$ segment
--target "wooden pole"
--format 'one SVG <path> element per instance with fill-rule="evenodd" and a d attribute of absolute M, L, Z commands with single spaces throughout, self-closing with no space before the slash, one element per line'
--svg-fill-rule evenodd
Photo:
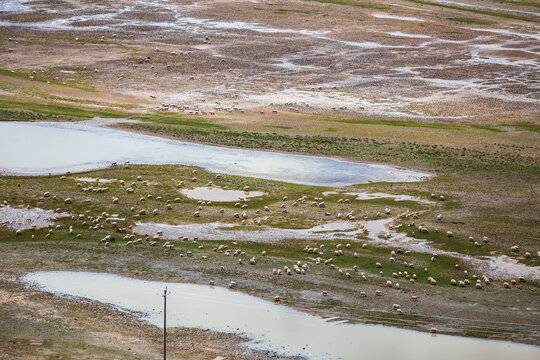
<path fill-rule="evenodd" d="M 166 304 L 167 290 L 167 286 L 164 291 L 163 298 L 164 296 L 164 317 L 163 322 L 164 320 L 163 339 L 163 359 L 166 360 Z"/>

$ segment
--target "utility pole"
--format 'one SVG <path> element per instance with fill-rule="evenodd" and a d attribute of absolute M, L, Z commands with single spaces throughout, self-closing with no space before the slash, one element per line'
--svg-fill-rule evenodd
<path fill-rule="evenodd" d="M 163 294 L 164 302 L 164 317 L 163 322 L 164 320 L 163 339 L 163 360 L 166 360 L 166 305 L 167 291 L 167 287 L 166 287 Z"/>

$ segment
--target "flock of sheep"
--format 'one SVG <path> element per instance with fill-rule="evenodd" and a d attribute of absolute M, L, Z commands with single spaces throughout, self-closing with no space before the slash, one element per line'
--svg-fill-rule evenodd
<path fill-rule="evenodd" d="M 384 270 L 384 262 L 375 262 L 375 267 L 380 269 L 379 276 L 362 271 L 355 265 L 349 270 L 334 265 L 334 259 L 343 256 L 357 258 L 361 256 L 358 252 L 351 250 L 353 246 L 348 242 L 345 246 L 337 244 L 334 249 L 327 248 L 325 244 L 307 245 L 301 251 L 308 255 L 309 262 L 302 259 L 288 265 L 272 267 L 271 274 L 275 276 L 306 275 L 311 269 L 310 263 L 315 266 L 323 265 L 345 279 L 356 277 L 366 282 L 371 277 L 371 283 L 398 290 L 402 287 L 399 282 L 407 282 L 412 286 L 417 280 L 417 274 L 413 271 L 416 267 L 414 260 L 405 260 L 410 251 L 392 250 L 388 259 L 389 264 L 398 264 L 409 270 L 389 272 L 393 280 L 386 280 Z M 136 237 L 130 230 L 131 226 L 122 227 L 118 224 L 126 219 L 118 219 L 117 215 L 104 212 L 96 216 L 80 214 L 71 216 L 72 221 L 93 231 L 105 231 L 105 226 L 111 227 L 118 233 L 126 233 L 123 239 L 129 247 L 146 243 L 150 246 L 156 246 L 161 239 L 162 232 L 160 229 L 155 236 Z M 331 216 L 323 199 L 315 197 L 311 202 L 306 195 L 290 202 L 288 197 L 284 196 L 278 210 L 285 214 L 288 212 L 288 207 L 308 206 L 321 211 L 327 216 Z M 240 247 L 232 251 L 227 244 L 219 244 L 212 249 L 217 254 L 237 258 L 238 265 L 247 264 L 255 267 L 258 263 L 256 256 L 249 256 Z M 474 283 L 475 288 L 480 289 L 492 283 L 493 279 L 485 275 L 470 275 L 467 270 L 463 270 L 464 279 L 451 279 L 450 284 L 457 287 L 465 287 Z M 132 203 L 137 188 L 147 186 L 149 182 L 138 176 L 135 181 L 129 183 L 119 179 L 118 184 L 125 189 L 128 201 L 116 196 L 111 198 L 112 205 L 117 205 L 124 201 Z M 236 202 L 235 207 L 241 209 L 232 213 L 232 219 L 238 219 L 241 225 L 245 225 L 250 218 L 247 202 Z M 420 213 L 407 211 L 398 217 L 413 220 L 408 226 L 415 227 L 421 233 L 430 231 L 424 226 L 415 224 L 415 220 L 419 218 Z M 104 194 L 110 191 L 110 187 L 83 187 L 81 183 L 76 184 L 83 194 Z M 343 214 L 339 213 L 333 216 L 355 223 L 366 233 L 367 229 L 357 222 L 355 212 L 351 210 Z M 205 205 L 211 205 L 211 202 L 198 201 L 193 216 L 200 217 Z M 44 204 L 49 199 L 58 200 L 57 196 L 46 191 L 37 201 Z M 100 240 L 104 247 L 109 247 L 116 238 L 108 234 Z M 132 205 L 130 209 L 135 219 L 147 214 L 145 209 L 136 209 Z M 508 288 L 520 282 L 525 282 L 524 277 L 503 283 L 503 288 Z M 52 237 L 55 229 L 60 229 L 61 225 L 50 225 L 49 230 L 45 235 L 46 240 Z M 165 210 L 172 210 L 172 203 L 181 202 L 180 197 L 166 201 Z M 253 224 L 261 225 L 261 209 L 256 209 Z M 165 241 L 161 246 L 172 251 L 175 247 L 175 241 Z M 75 232 L 72 225 L 69 225 L 69 234 L 79 239 L 83 235 Z M 138 203 L 143 204 L 154 195 L 139 196 Z M 392 308 L 398 315 L 403 313 L 400 304 L 393 304 Z M 198 238 L 191 239 L 181 236 L 178 241 L 190 241 L 194 244 L 198 243 Z M 437 280 L 430 275 L 426 280 L 430 285 L 437 286 Z M 65 205 L 72 205 L 74 200 L 68 197 L 63 200 Z M 195 250 L 186 250 L 185 257 L 193 257 Z M 191 182 L 197 182 L 197 171 L 193 170 Z M 338 199 L 338 204 L 350 204 L 349 199 Z M 92 203 L 92 198 L 78 200 L 88 205 Z M 374 291 L 374 296 L 382 296 L 382 290 L 378 289 Z M 236 282 L 232 281 L 227 285 L 231 288 L 237 287 Z M 515 252 L 520 251 L 519 246 L 512 246 L 511 251 Z M 150 212 L 155 215 L 159 215 L 160 211 L 156 208 Z M 358 297 L 367 297 L 366 292 L 360 291 Z M 277 294 L 274 299 L 277 303 L 283 299 Z M 185 186 L 185 182 L 178 182 L 177 187 L 181 188 Z M 444 196 L 431 195 L 443 202 Z M 265 258 L 268 254 L 265 249 L 260 255 Z M 271 212 L 270 208 L 266 205 L 262 211 Z M 483 237 L 482 242 L 488 244 L 490 239 Z M 447 237 L 453 237 L 454 233 L 447 231 Z M 363 243 L 360 248 L 366 249 L 369 244 Z M 418 301 L 418 296 L 412 295 L 411 300 Z M 324 290 L 321 295 L 328 296 L 329 291 Z M 200 256 L 205 261 L 209 256 L 205 254 Z M 219 213 L 225 215 L 225 209 L 220 208 Z M 391 210 L 386 208 L 383 213 L 390 214 Z M 430 261 L 436 261 L 437 255 L 433 255 Z M 438 214 L 437 221 L 442 221 L 442 215 Z M 205 246 L 199 245 L 197 250 L 203 250 Z M 243 191 L 250 191 L 249 186 L 245 186 Z M 21 230 L 17 230 L 15 235 L 22 235 Z M 155 200 L 162 200 L 162 196 L 156 196 Z M 221 179 L 221 175 L 216 175 L 215 180 Z M 428 274 L 428 267 L 421 270 Z M 531 253 L 526 253 L 525 257 L 531 257 Z M 401 225 L 393 226 L 396 231 Z M 482 246 L 472 239 L 476 246 Z M 220 270 L 225 270 L 224 266 L 220 265 Z M 63 176 L 61 180 L 65 181 L 67 177 Z M 456 269 L 460 268 L 460 264 L 456 264 Z M 59 207 L 55 212 L 62 212 Z M 211 180 L 208 185 L 213 186 Z M 32 233 L 32 239 L 36 238 Z M 236 246 L 237 242 L 231 243 Z M 216 283 L 211 281 L 211 285 Z"/>

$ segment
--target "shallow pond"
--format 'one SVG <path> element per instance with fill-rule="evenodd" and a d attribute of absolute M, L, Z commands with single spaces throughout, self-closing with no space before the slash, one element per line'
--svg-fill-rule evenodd
<path fill-rule="evenodd" d="M 355 196 L 357 200 L 363 200 L 386 199 L 392 199 L 395 201 L 412 201 L 420 203 L 429 204 L 434 204 L 435 202 L 427 200 L 417 197 L 406 195 L 398 195 L 382 193 L 374 193 L 360 192 L 358 193 L 344 193 L 344 195 L 348 195 Z"/>
<path fill-rule="evenodd" d="M 200 166 L 210 171 L 243 176 L 255 177 L 311 185 L 334 186 L 383 181 L 419 181 L 427 177 L 427 174 L 380 165 L 349 162 L 330 158 L 241 149 L 226 148 L 185 142 L 101 127 L 94 122 L 63 123 L 43 122 L 0 122 L 0 154 L 10 154 L 0 157 L 0 169 L 8 173 L 41 174 L 81 171 L 108 167 L 113 162 L 122 163 L 126 161 L 137 164 L 178 164 L 192 166 Z"/>
<path fill-rule="evenodd" d="M 56 219 L 71 216 L 66 213 L 56 213 L 51 210 L 46 210 L 39 208 L 17 208 L 2 204 L 0 207 L 0 227 L 3 226 L 17 230 L 25 230 L 34 228 L 37 229 L 46 227 L 53 224 Z"/>
<path fill-rule="evenodd" d="M 372 16 L 377 18 L 384 19 L 389 19 L 406 21 L 419 22 L 424 22 L 424 20 L 417 18 L 413 17 L 409 17 L 397 16 L 387 14 L 383 14 L 375 13 L 377 14 L 372 14 Z"/>
<path fill-rule="evenodd" d="M 193 189 L 183 189 L 181 192 L 186 196 L 193 199 L 208 201 L 221 202 L 244 200 L 253 197 L 257 197 L 265 195 L 263 192 L 255 191 L 228 190 L 212 187 L 198 187 Z"/>
<path fill-rule="evenodd" d="M 540 348 L 516 343 L 475 339 L 443 335 L 434 336 L 425 333 L 377 325 L 351 324 L 343 322 L 337 322 L 311 315 L 239 292 L 223 288 L 200 285 L 139 280 L 105 273 L 65 272 L 40 272 L 27 274 L 23 279 L 28 283 L 39 286 L 43 290 L 66 296 L 82 297 L 113 305 L 119 309 L 137 312 L 141 319 L 157 326 L 162 326 L 162 292 L 166 285 L 170 293 L 168 300 L 167 324 L 171 327 L 198 328 L 241 335 L 251 339 L 246 345 L 255 349 L 272 351 L 280 355 L 297 355 L 310 359 L 398 359 L 402 360 L 443 359 L 539 359 Z"/>

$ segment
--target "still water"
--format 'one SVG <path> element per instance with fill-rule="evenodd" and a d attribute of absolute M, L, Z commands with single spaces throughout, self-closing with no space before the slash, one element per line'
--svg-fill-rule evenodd
<path fill-rule="evenodd" d="M 253 349 L 268 350 L 284 356 L 298 355 L 310 359 L 391 359 L 410 360 L 435 359 L 439 360 L 452 359 L 517 359 L 524 360 L 540 358 L 540 347 L 531 346 L 501 341 L 493 341 L 443 335 L 433 336 L 427 333 L 376 325 L 353 324 L 332 321 L 305 313 L 230 289 L 200 285 L 140 280 L 106 273 L 69 272 L 59 271 L 30 273 L 24 276 L 24 281 L 38 286 L 42 289 L 63 296 L 73 296 L 86 298 L 113 305 L 119 309 L 139 312 L 140 318 L 156 326 L 162 326 L 162 291 L 167 286 L 169 291 L 167 321 L 168 326 L 207 329 L 220 332 L 243 335 L 251 340 L 245 344 Z"/>
<path fill-rule="evenodd" d="M 102 127 L 90 122 L 67 123 L 41 122 L 0 122 L 0 170 L 9 173 L 44 175 L 51 173 L 55 174 L 91 170 L 110 166 L 112 162 L 124 163 L 126 161 L 136 164 L 176 164 L 202 167 L 210 171 L 236 175 L 269 179 L 309 185 L 338 186 L 379 181 L 400 182 L 419 181 L 429 176 L 428 174 L 394 168 L 382 165 L 349 162 L 331 158 L 219 147 L 172 140 Z"/>

